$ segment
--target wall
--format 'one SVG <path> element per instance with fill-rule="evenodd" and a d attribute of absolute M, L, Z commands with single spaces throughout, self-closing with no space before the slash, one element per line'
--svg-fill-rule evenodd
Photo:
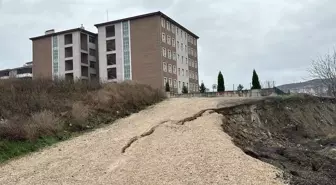
<path fill-rule="evenodd" d="M 188 41 L 186 36 L 185 38 L 185 33 L 187 33 L 183 30 L 181 36 L 181 29 L 182 28 L 178 27 L 178 32 L 177 30 L 175 35 L 176 41 L 176 52 L 178 57 L 177 58 L 177 79 L 178 89 L 178 93 L 182 93 L 183 83 L 184 81 L 186 88 L 187 86 L 189 90 L 189 70 L 188 65 L 186 61 L 186 58 L 188 58 L 188 49 L 186 51 L 186 49 L 185 45 L 187 45 L 187 49 L 188 47 Z M 183 43 L 183 50 L 181 50 L 181 43 Z M 182 73 L 182 69 L 184 69 L 184 76 Z M 180 67 L 180 73 L 179 75 L 178 70 Z M 186 73 L 187 69 L 188 71 L 188 76 Z M 177 42 L 179 42 L 179 46 L 178 47 Z M 182 57 L 184 58 L 182 64 Z"/>
<path fill-rule="evenodd" d="M 161 45 L 160 41 L 161 37 L 160 28 L 160 16 L 151 16 L 153 17 L 148 17 L 134 20 L 130 21 L 130 28 L 131 51 L 132 69 L 132 79 L 140 83 L 148 84 L 155 88 L 163 88 L 163 78 L 161 54 Z"/>
<path fill-rule="evenodd" d="M 32 41 L 33 57 L 33 70 L 34 78 L 38 78 L 40 77 L 52 79 L 52 37 L 45 37 L 40 39 L 34 40 Z"/>
<path fill-rule="evenodd" d="M 123 79 L 123 57 L 122 36 L 122 27 L 121 23 L 116 23 L 115 26 L 115 37 L 110 38 L 106 39 L 106 29 L 105 31 L 106 26 L 102 26 L 98 28 L 98 47 L 99 53 L 98 51 L 99 63 L 99 75 L 100 79 L 102 82 L 115 81 L 122 81 Z M 116 49 L 116 51 L 108 52 L 106 52 L 106 40 L 110 40 L 111 39 L 115 39 Z M 108 80 L 107 77 L 107 69 L 110 68 L 114 68 L 115 66 L 117 73 L 117 79 L 115 80 Z M 107 59 L 106 55 L 109 53 L 116 53 L 116 65 L 108 66 L 107 65 Z M 106 25 L 109 26 L 111 25 Z"/>

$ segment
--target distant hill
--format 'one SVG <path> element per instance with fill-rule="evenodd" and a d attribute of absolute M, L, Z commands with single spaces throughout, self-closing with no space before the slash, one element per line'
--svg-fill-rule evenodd
<path fill-rule="evenodd" d="M 322 83 L 322 80 L 318 79 L 315 79 L 307 81 L 298 83 L 285 84 L 277 87 L 281 90 L 285 92 L 291 91 L 289 92 L 293 93 L 305 93 L 318 96 L 326 96 L 328 88 Z"/>

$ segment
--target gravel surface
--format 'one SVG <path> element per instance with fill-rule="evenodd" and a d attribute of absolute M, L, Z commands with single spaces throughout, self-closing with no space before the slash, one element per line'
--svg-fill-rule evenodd
<path fill-rule="evenodd" d="M 192 116 L 201 110 L 209 108 L 216 108 L 221 101 L 221 106 L 233 105 L 243 99 L 203 98 L 179 98 L 167 100 L 141 112 L 124 119 L 120 119 L 111 125 L 58 144 L 54 146 L 10 162 L 0 166 L 0 184 L 13 185 L 21 185 L 25 184 L 38 185 L 68 184 L 75 185 L 112 184 L 116 185 L 133 184 L 159 185 L 168 184 L 177 185 L 194 184 L 242 184 L 246 185 L 258 184 L 262 185 L 273 184 L 284 184 L 281 179 L 277 178 L 277 174 L 282 174 L 279 170 L 272 166 L 248 156 L 232 143 L 230 137 L 221 130 L 221 114 L 205 112 L 202 116 L 192 121 L 182 124 L 175 124 L 180 120 Z"/>

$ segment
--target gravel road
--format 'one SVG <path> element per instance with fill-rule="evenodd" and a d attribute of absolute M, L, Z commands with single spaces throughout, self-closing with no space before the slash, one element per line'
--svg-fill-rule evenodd
<path fill-rule="evenodd" d="M 219 105 L 226 106 L 238 103 L 243 99 L 205 98 L 177 98 L 165 101 L 138 113 L 117 121 L 111 125 L 58 144 L 46 149 L 12 161 L 0 166 L 0 184 L 13 185 L 21 185 L 25 184 L 34 185 L 57 185 L 61 184 L 68 185 L 104 185 L 108 184 L 119 185 L 129 184 L 158 185 L 170 184 L 175 185 L 201 185 L 208 184 L 251 185 L 284 184 L 276 175 L 282 173 L 274 167 L 248 156 L 232 143 L 230 137 L 221 130 L 221 115 L 207 111 L 201 117 L 183 124 L 177 121 L 192 116 L 201 110 L 209 108 L 215 108 Z"/>

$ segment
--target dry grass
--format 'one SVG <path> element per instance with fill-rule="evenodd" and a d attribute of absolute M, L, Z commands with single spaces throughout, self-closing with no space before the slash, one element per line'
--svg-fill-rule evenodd
<path fill-rule="evenodd" d="M 150 86 L 137 84 L 130 82 L 105 84 L 77 82 L 41 80 L 23 80 L 16 79 L 12 80 L 0 80 L 0 119 L 7 120 L 0 122 L 0 139 L 13 140 L 35 140 L 42 137 L 49 136 L 55 136 L 63 131 L 67 131 L 72 132 L 86 130 L 103 123 L 108 123 L 116 119 L 138 111 L 149 105 L 156 103 L 164 99 L 164 95 L 161 91 L 153 89 Z"/>

